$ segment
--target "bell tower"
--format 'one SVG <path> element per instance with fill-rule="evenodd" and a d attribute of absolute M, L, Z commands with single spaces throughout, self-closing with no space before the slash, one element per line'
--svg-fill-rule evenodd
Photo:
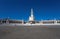
<path fill-rule="evenodd" d="M 33 8 L 31 8 L 31 13 L 30 11 L 31 15 L 30 17 L 29 15 L 29 21 L 34 21 L 33 10 Z"/>

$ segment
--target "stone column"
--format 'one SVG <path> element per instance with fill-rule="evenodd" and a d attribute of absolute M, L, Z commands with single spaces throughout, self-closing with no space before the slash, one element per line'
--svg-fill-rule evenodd
<path fill-rule="evenodd" d="M 9 24 L 9 20 L 6 20 L 6 23 Z"/>
<path fill-rule="evenodd" d="M 24 21 L 22 19 L 22 24 L 24 24 Z"/>

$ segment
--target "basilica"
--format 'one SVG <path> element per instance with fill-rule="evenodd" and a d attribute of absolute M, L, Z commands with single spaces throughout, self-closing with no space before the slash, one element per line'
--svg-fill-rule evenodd
<path fill-rule="evenodd" d="M 60 23 L 60 20 L 55 20 L 57 19 L 53 20 L 44 20 L 36 21 L 34 15 L 33 16 L 34 11 L 33 13 L 33 9 L 32 7 L 30 12 L 31 14 L 29 17 L 28 21 L 20 20 L 15 20 L 7 18 L 1 19 L 0 20 L 0 24 L 11 24 L 9 23 L 14 24 L 14 23 L 17 24 L 55 24 Z"/>

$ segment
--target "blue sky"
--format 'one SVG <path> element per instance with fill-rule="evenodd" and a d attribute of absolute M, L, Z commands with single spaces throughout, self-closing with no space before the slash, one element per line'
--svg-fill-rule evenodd
<path fill-rule="evenodd" d="M 60 19 L 60 0 L 0 0 L 0 18 L 7 18 L 8 17 L 12 19 L 18 19 L 22 20 L 20 19 L 28 20 L 28 18 L 30 15 L 30 9 L 33 8 L 34 10 L 34 14 L 35 20 L 46 19 L 52 19 L 57 18 L 55 19 Z"/>

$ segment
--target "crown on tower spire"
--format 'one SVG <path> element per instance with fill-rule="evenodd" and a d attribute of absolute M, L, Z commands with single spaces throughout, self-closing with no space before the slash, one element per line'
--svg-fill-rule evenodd
<path fill-rule="evenodd" d="M 33 8 L 31 8 L 31 16 L 33 16 Z"/>

